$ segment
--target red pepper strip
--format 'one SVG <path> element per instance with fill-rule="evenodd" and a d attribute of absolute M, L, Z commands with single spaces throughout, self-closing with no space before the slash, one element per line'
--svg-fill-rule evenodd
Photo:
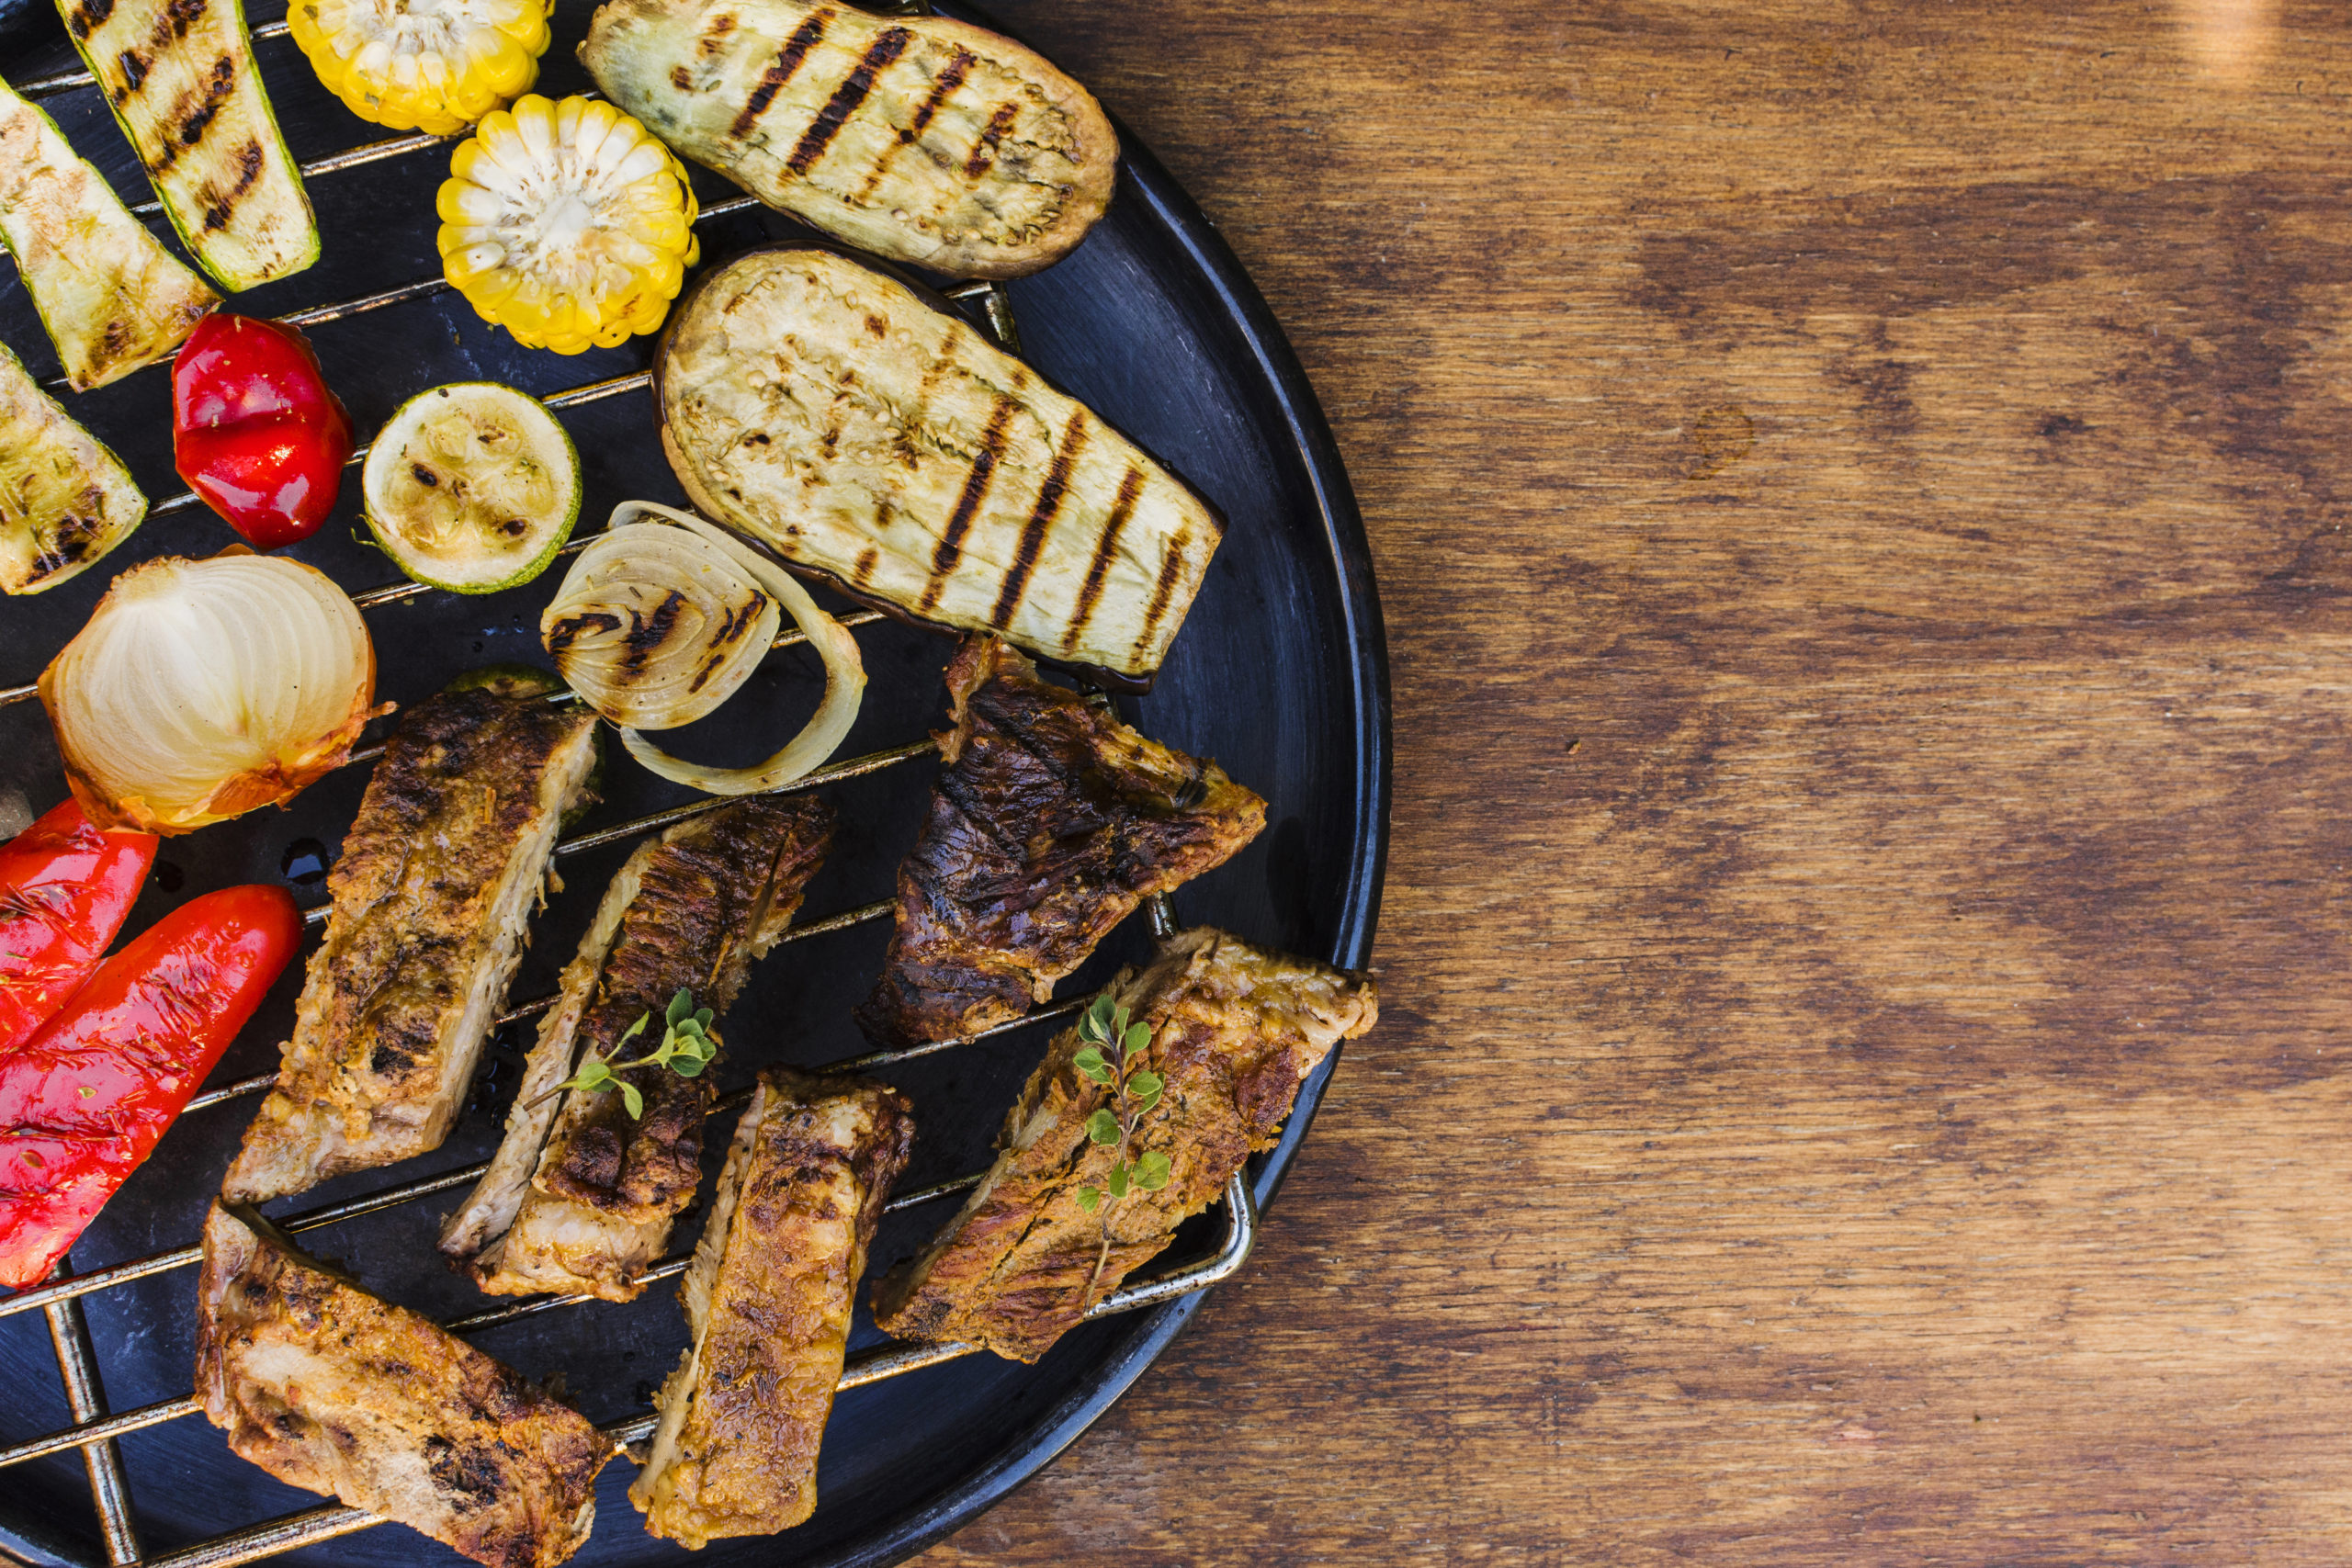
<path fill-rule="evenodd" d="M 157 1143 L 293 956 L 302 927 L 292 898 L 280 888 L 252 885 L 209 893 L 172 912 L 107 961 L 61 1013 L 15 1052 L 0 1057 L 0 1284 L 17 1290 L 41 1280 Z"/>
<path fill-rule="evenodd" d="M 0 1055 L 20 1044 L 65 1003 L 88 977 L 119 931 L 147 876 L 159 843 L 154 835 L 127 830 L 102 831 L 91 824 L 78 804 L 69 798 L 0 848 Z"/>
<path fill-rule="evenodd" d="M 310 536 L 334 508 L 353 444 L 351 423 L 343 404 L 326 386 L 316 355 L 300 333 L 278 323 L 217 311 L 199 322 L 175 357 L 173 382 L 174 457 L 175 468 L 197 494 L 258 549 L 272 549 Z"/>

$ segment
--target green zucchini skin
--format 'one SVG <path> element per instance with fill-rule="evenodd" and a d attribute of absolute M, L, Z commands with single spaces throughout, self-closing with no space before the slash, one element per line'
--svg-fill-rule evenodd
<path fill-rule="evenodd" d="M 240 0 L 56 0 L 69 32 L 135 151 L 185 247 L 217 284 L 232 293 L 290 275 L 313 264 L 319 254 L 319 234 L 297 164 L 284 143 L 255 64 Z"/>
<path fill-rule="evenodd" d="M 89 390 L 170 355 L 220 297 L 178 260 L 124 206 L 103 177 L 77 155 L 48 115 L 0 83 L 0 231 L 75 391 Z"/>
<path fill-rule="evenodd" d="M 12 352 L 0 345 L 0 593 L 23 594 L 44 591 L 74 577 L 101 558 L 137 528 L 147 512 L 147 500 L 116 455 L 68 415 L 37 383 Z"/>

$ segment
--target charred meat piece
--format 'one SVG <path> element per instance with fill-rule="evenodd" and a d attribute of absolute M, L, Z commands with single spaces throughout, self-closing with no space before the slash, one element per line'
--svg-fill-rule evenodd
<path fill-rule="evenodd" d="M 552 1091 L 574 1074 L 587 1051 L 610 1061 L 632 1023 L 650 1012 L 655 1041 L 663 1010 L 679 988 L 721 1014 L 738 995 L 750 964 L 782 937 L 830 843 L 834 813 L 820 800 L 749 797 L 684 821 L 640 847 L 616 875 L 539 1030 L 501 1146 L 482 1179 L 444 1228 L 440 1250 L 468 1266 L 481 1289 L 496 1295 L 571 1291 L 625 1302 L 642 1292 L 642 1272 L 662 1255 L 674 1216 L 691 1201 L 699 1180 L 703 1123 L 714 1095 L 708 1079 L 652 1071 L 631 1076 L 644 1100 L 642 1119 L 631 1119 L 618 1093 Z M 638 1055 L 653 1043 L 641 1034 L 626 1054 Z"/>
<path fill-rule="evenodd" d="M 1272 1147 L 1305 1079 L 1339 1041 L 1368 1031 L 1378 1014 L 1372 980 L 1255 947 L 1206 927 L 1178 934 L 1146 972 L 1117 978 L 1109 990 L 1152 1035 L 1141 1063 L 1165 1080 L 1161 1099 L 1139 1122 L 1129 1156 L 1158 1150 L 1171 1162 L 1168 1185 L 1083 1206 L 1080 1188 L 1104 1189 L 1118 1151 L 1090 1140 L 1088 1119 L 1115 1098 L 1073 1065 L 1082 1041 L 1075 1027 L 1056 1039 L 999 1134 L 997 1159 L 966 1204 L 924 1252 L 884 1279 L 874 1293 L 878 1325 L 901 1338 L 978 1343 L 1004 1357 L 1033 1362 L 1136 1269 L 1166 1247 L 1181 1222 L 1210 1205 L 1250 1153 Z"/>
<path fill-rule="evenodd" d="M 905 1045 L 957 1037 L 1016 1018 L 1045 998 L 1143 898 L 1173 888 L 1226 861 L 1263 828 L 1265 802 L 1216 768 L 1152 741 L 1075 693 L 1040 680 L 1031 661 L 1001 639 L 969 637 L 946 670 L 955 728 L 940 738 L 944 766 L 918 842 L 899 872 L 896 927 L 881 980 L 856 1017 L 867 1033 L 884 1044 Z"/>
<path fill-rule="evenodd" d="M 408 1525 L 493 1568 L 546 1568 L 564 1561 L 586 1540 L 594 1519 L 594 1480 L 613 1450 L 589 1422 L 509 1368 L 414 1314 L 382 1301 L 299 1252 L 273 1226 L 214 1204 L 205 1227 L 198 1321 L 197 1396 L 234 1452 L 282 1480 Z"/>
<path fill-rule="evenodd" d="M 546 700 L 553 682 L 503 676 L 444 691 L 412 708 L 390 739 L 328 881 L 333 901 L 323 944 L 311 959 L 277 1085 L 256 1114 L 222 1188 L 229 1202 L 259 1202 L 350 1171 L 389 1165 L 437 1148 L 457 1112 L 524 946 L 526 922 L 540 894 L 563 817 L 585 798 L 596 758 L 594 713 Z"/>
<path fill-rule="evenodd" d="M 763 1074 L 740 1123 L 681 1296 L 689 1320 L 690 1346 L 659 1396 L 660 1420 L 630 1495 L 652 1533 L 697 1550 L 715 1538 L 774 1532 L 804 1522 L 814 1510 L 820 1440 L 842 1372 L 856 1285 L 890 1188 L 907 1161 L 915 1131 L 909 1101 L 895 1089 L 868 1080 L 770 1069 Z"/>

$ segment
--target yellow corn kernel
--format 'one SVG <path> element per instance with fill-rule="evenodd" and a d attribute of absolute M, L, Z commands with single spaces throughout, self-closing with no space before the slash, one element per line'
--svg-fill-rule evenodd
<path fill-rule="evenodd" d="M 362 118 L 388 127 L 446 135 L 460 131 L 531 85 L 549 40 L 549 0 L 296 0 L 287 12 L 289 30 L 323 85 Z"/>
<path fill-rule="evenodd" d="M 697 209 L 683 165 L 635 119 L 602 102 L 573 96 L 558 103 L 532 94 L 488 115 L 452 155 L 451 176 L 437 192 L 438 244 L 447 277 L 484 320 L 503 327 L 524 344 L 571 355 L 658 330 L 699 253 L 693 227 Z"/>

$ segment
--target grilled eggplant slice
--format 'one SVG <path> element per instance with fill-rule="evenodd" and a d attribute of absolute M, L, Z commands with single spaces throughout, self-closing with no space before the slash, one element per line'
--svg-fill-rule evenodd
<path fill-rule="evenodd" d="M 988 30 L 940 17 L 880 17 L 827 0 L 615 0 L 597 10 L 579 55 L 605 95 L 684 156 L 722 173 L 763 201 L 876 254 L 964 277 L 1014 277 L 1044 267 L 1072 250 L 1106 209 L 1119 150 L 1108 119 L 1086 90 L 1032 51 Z"/>
<path fill-rule="evenodd" d="M 246 23 L 238 0 L 56 0 L 69 31 L 141 163 L 166 214 L 189 253 L 222 288 L 234 292 L 298 272 L 317 260 L 320 240 L 298 166 L 283 141 L 253 56 Z"/>
<path fill-rule="evenodd" d="M 751 253 L 710 272 L 673 316 L 656 366 L 664 449 L 689 498 L 707 513 L 869 601 L 949 628 L 994 632 L 1047 660 L 1095 667 L 1129 684 L 1148 684 L 1181 626 L 1221 536 L 1222 524 L 1207 504 L 1094 414 L 901 283 L 829 250 L 785 247 Z"/>
<path fill-rule="evenodd" d="M 594 1480 L 613 1450 L 587 1420 L 507 1367 L 413 1313 L 382 1301 L 298 1251 L 274 1226 L 214 1204 L 205 1226 L 198 1316 L 196 1395 L 233 1451 L 280 1479 L 410 1526 L 492 1568 L 554 1568 L 585 1542 L 594 1520 Z"/>
<path fill-rule="evenodd" d="M 895 1089 L 865 1079 L 813 1077 L 777 1067 L 763 1073 L 736 1132 L 704 1231 L 680 1292 L 689 1321 L 690 1345 L 659 1397 L 660 1420 L 629 1497 L 647 1517 L 648 1531 L 695 1550 L 718 1538 L 775 1532 L 804 1522 L 815 1509 L 819 1445 L 844 1365 L 856 1286 L 890 1189 L 907 1161 L 915 1132 L 910 1102 Z"/>
<path fill-rule="evenodd" d="M 876 1041 L 901 1046 L 968 1035 L 1020 1016 L 1046 997 L 1144 897 L 1170 890 L 1227 861 L 1263 828 L 1266 803 L 1216 767 L 1153 741 L 1073 692 L 1041 680 L 1030 660 L 994 637 L 969 638 L 946 671 L 954 728 L 940 738 L 944 766 L 919 840 L 899 871 L 896 925 L 881 980 L 856 1017 Z"/>
<path fill-rule="evenodd" d="M 415 705 L 401 719 L 370 780 L 329 882 L 333 900 L 323 944 L 312 957 L 277 1084 L 255 1116 L 222 1189 L 230 1202 L 254 1202 L 303 1190 L 327 1178 L 430 1153 L 447 1135 L 523 949 L 526 923 L 543 886 L 562 819 L 584 797 L 597 758 L 594 714 L 546 700 L 553 682 L 499 676 L 475 685 L 463 682 Z"/>
<path fill-rule="evenodd" d="M 922 1255 L 886 1277 L 873 1293 L 877 1325 L 893 1336 L 938 1342 L 975 1342 L 1008 1358 L 1033 1362 L 1171 1240 L 1180 1223 L 1212 1204 L 1250 1154 L 1273 1146 L 1304 1081 L 1340 1040 L 1362 1035 L 1377 1019 L 1376 989 L 1371 979 L 1254 947 L 1212 928 L 1180 932 L 1144 974 L 1118 977 L 1107 991 L 1151 1032 L 1141 1064 L 1164 1079 L 1162 1097 L 1139 1121 L 1130 1153 L 1161 1152 L 1171 1164 L 1167 1185 L 1083 1203 L 1081 1189 L 1103 1191 L 1120 1151 L 1091 1141 L 1088 1119 L 1111 1104 L 1111 1090 L 1087 1078 L 1074 1063 L 1083 1041 L 1075 1026 L 1055 1039 L 999 1134 L 999 1156 L 964 1207 Z"/>
<path fill-rule="evenodd" d="M 0 345 L 0 592 L 16 594 L 37 592 L 68 580 L 100 558 L 140 526 L 149 503 L 119 459 L 42 390 L 15 355 Z"/>
<path fill-rule="evenodd" d="M 48 115 L 0 83 L 0 231 L 75 391 L 90 390 L 171 354 L 220 298 L 171 254 L 125 207 L 101 175 L 77 156 Z"/>
<path fill-rule="evenodd" d="M 644 1271 L 663 1254 L 673 1218 L 691 1201 L 699 1180 L 702 1129 L 712 1098 L 707 1074 L 687 1080 L 667 1073 L 638 1076 L 645 1114 L 630 1119 L 616 1093 L 556 1092 L 588 1051 L 610 1060 L 630 1025 L 645 1013 L 658 1018 L 677 989 L 690 989 L 698 1003 L 722 1014 L 737 997 L 750 964 L 781 938 L 829 847 L 834 814 L 820 801 L 752 796 L 676 825 L 639 848 L 614 878 L 541 1025 L 500 1148 L 481 1182 L 445 1226 L 439 1247 L 492 1295 L 575 1291 L 623 1302 L 642 1293 Z"/>

